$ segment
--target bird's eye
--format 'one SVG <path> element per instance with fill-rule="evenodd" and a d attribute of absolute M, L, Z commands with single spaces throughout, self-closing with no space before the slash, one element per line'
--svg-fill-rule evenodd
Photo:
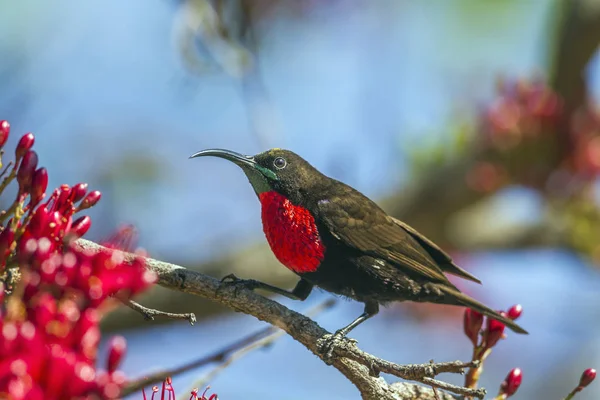
<path fill-rule="evenodd" d="M 285 159 L 281 157 L 277 157 L 273 162 L 274 166 L 278 169 L 282 169 L 286 167 L 287 163 Z"/>

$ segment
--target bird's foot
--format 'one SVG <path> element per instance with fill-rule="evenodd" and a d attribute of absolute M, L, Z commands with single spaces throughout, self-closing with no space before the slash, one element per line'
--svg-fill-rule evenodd
<path fill-rule="evenodd" d="M 323 360 L 327 365 L 331 365 L 333 362 L 335 349 L 340 346 L 346 343 L 356 344 L 357 340 L 346 337 L 346 333 L 340 329 L 332 335 L 328 334 L 323 336 L 317 343 L 317 347 L 319 351 L 323 356 Z"/>
<path fill-rule="evenodd" d="M 250 290 L 254 290 L 258 285 L 258 281 L 241 279 L 236 276 L 233 273 L 226 276 L 221 279 L 222 286 L 230 287 L 228 286 L 234 286 L 234 295 L 237 296 L 240 288 L 245 288 Z"/>

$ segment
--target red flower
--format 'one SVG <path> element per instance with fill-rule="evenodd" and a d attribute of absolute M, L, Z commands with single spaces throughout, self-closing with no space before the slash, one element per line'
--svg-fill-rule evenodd
<path fill-rule="evenodd" d="M 500 339 L 504 336 L 505 325 L 498 321 L 491 318 L 487 318 L 487 326 L 483 336 L 483 340 L 485 348 L 489 349 L 495 346 Z"/>
<path fill-rule="evenodd" d="M 18 162 L 33 145 L 35 141 L 35 137 L 32 133 L 28 133 L 22 137 L 21 138 L 17 146 L 15 151 L 16 161 Z"/>
<path fill-rule="evenodd" d="M 80 183 L 72 187 L 69 194 L 70 198 L 71 203 L 75 203 L 83 199 L 87 192 L 88 184 L 86 183 Z"/>
<path fill-rule="evenodd" d="M 97 203 L 101 196 L 97 190 L 87 194 L 87 184 L 81 183 L 71 187 L 64 185 L 54 191 L 46 203 L 40 204 L 47 188 L 48 176 L 45 168 L 36 169 L 39 158 L 33 149 L 34 135 L 28 134 L 21 138 L 15 152 L 17 158 L 14 173 L 6 177 L 10 182 L 16 177 L 19 188 L 19 196 L 0 221 L 12 217 L 4 226 L 0 226 L 0 270 L 8 263 L 18 266 L 21 277 L 18 290 L 13 290 L 7 300 L 4 285 L 0 286 L 0 398 L 23 399 L 118 398 L 125 381 L 122 373 L 117 370 L 124 355 L 126 346 L 123 338 L 114 338 L 110 348 L 105 372 L 96 370 L 98 345 L 101 337 L 99 323 L 107 300 L 118 292 L 128 295 L 134 295 L 145 289 L 153 281 L 153 276 L 145 270 L 143 260 L 139 257 L 126 261 L 121 250 L 109 249 L 93 254 L 79 250 L 72 240 L 85 234 L 92 223 L 88 215 L 73 219 L 74 214 Z M 8 135 L 9 125 L 0 120 L 0 143 Z M 31 201 L 25 206 L 27 196 Z"/>
<path fill-rule="evenodd" d="M 476 311 L 466 307 L 463 322 L 463 327 L 465 335 L 470 339 L 474 346 L 478 345 L 479 334 L 481 330 L 483 323 L 484 318 L 482 314 Z"/>
<path fill-rule="evenodd" d="M 126 351 L 126 343 L 125 339 L 121 336 L 115 336 L 111 341 L 109 347 L 109 355 L 107 363 L 107 370 L 109 374 L 115 372 L 122 360 Z"/>
<path fill-rule="evenodd" d="M 94 191 L 87 194 L 81 203 L 79 207 L 79 211 L 92 207 L 100 200 L 101 196 L 101 192 L 97 191 Z"/>
<path fill-rule="evenodd" d="M 36 152 L 32 150 L 28 150 L 24 155 L 17 173 L 17 181 L 19 185 L 19 193 L 22 194 L 29 191 L 31 188 L 32 179 L 38 163 L 38 157 Z"/>
<path fill-rule="evenodd" d="M 38 168 L 34 173 L 32 178 L 31 195 L 31 202 L 30 206 L 33 207 L 37 206 L 45 196 L 46 191 L 48 183 L 48 174 L 46 168 Z"/>
<path fill-rule="evenodd" d="M 91 218 L 88 216 L 83 216 L 73 222 L 68 232 L 68 233 L 74 237 L 78 238 L 83 236 L 87 232 L 91 226 Z"/>
<path fill-rule="evenodd" d="M 587 387 L 590 383 L 594 381 L 596 377 L 596 370 L 592 368 L 587 368 L 583 373 L 580 379 L 579 386 L 580 387 L 582 388 Z"/>
<path fill-rule="evenodd" d="M 155 399 L 155 395 L 160 394 L 161 399 L 169 398 L 167 399 L 176 398 L 175 395 L 174 389 L 172 386 L 172 382 L 171 377 L 167 377 L 163 382 L 161 390 L 158 386 L 152 386 L 152 395 L 150 399 L 153 400 Z M 206 398 L 206 394 L 210 388 L 208 385 L 201 395 L 198 395 L 199 391 L 197 387 L 190 392 L 189 400 L 218 400 L 217 394 L 213 394 Z M 142 389 L 142 395 L 144 400 L 148 400 L 144 389 Z"/>
<path fill-rule="evenodd" d="M 521 315 L 523 311 L 523 309 L 521 305 L 520 304 L 516 304 L 509 309 L 507 313 L 508 318 L 514 320 L 518 319 Z"/>
<path fill-rule="evenodd" d="M 3 147 L 7 140 L 9 136 L 10 132 L 10 124 L 5 120 L 0 120 L 0 148 Z"/>
<path fill-rule="evenodd" d="M 510 397 L 516 393 L 522 382 L 522 373 L 520 368 L 513 368 L 508 374 L 503 382 L 500 387 L 499 395 L 504 395 L 504 398 Z"/>

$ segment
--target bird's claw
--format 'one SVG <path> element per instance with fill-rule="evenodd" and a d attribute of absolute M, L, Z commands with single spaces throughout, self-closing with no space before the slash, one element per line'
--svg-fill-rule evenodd
<path fill-rule="evenodd" d="M 330 334 L 325 335 L 319 340 L 317 345 L 319 350 L 322 355 L 323 361 L 328 365 L 332 365 L 334 357 L 335 349 L 341 345 L 345 342 L 347 343 L 356 344 L 357 340 L 346 337 L 344 331 L 339 330 L 332 335 Z"/>
<path fill-rule="evenodd" d="M 222 283 L 232 283 L 242 280 L 235 275 L 236 274 L 231 273 L 222 278 L 220 281 Z"/>
<path fill-rule="evenodd" d="M 221 279 L 222 286 L 234 286 L 234 293 L 236 297 L 238 294 L 239 288 L 243 287 L 250 290 L 254 290 L 257 286 L 257 281 L 253 280 L 247 280 L 241 279 L 236 276 L 232 273 Z"/>

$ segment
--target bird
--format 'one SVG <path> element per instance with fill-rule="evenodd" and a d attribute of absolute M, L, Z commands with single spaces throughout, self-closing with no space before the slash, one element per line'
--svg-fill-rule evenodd
<path fill-rule="evenodd" d="M 330 359 L 336 345 L 355 328 L 378 313 L 381 305 L 402 301 L 425 302 L 468 307 L 502 323 L 516 333 L 527 334 L 525 330 L 512 320 L 460 291 L 447 277 L 446 273 L 480 284 L 480 280 L 454 263 L 450 256 L 432 241 L 407 224 L 389 215 L 373 201 L 351 186 L 323 174 L 300 156 L 289 150 L 274 148 L 253 156 L 249 156 L 225 149 L 207 149 L 195 153 L 189 158 L 218 157 L 232 162 L 243 170 L 260 202 L 263 231 L 276 259 L 300 278 L 295 287 L 290 291 L 252 279 L 244 280 L 230 274 L 223 279 L 236 282 L 252 290 L 261 289 L 297 300 L 306 300 L 315 286 L 329 292 L 364 303 L 363 313 L 329 337 L 323 348 Z"/>

